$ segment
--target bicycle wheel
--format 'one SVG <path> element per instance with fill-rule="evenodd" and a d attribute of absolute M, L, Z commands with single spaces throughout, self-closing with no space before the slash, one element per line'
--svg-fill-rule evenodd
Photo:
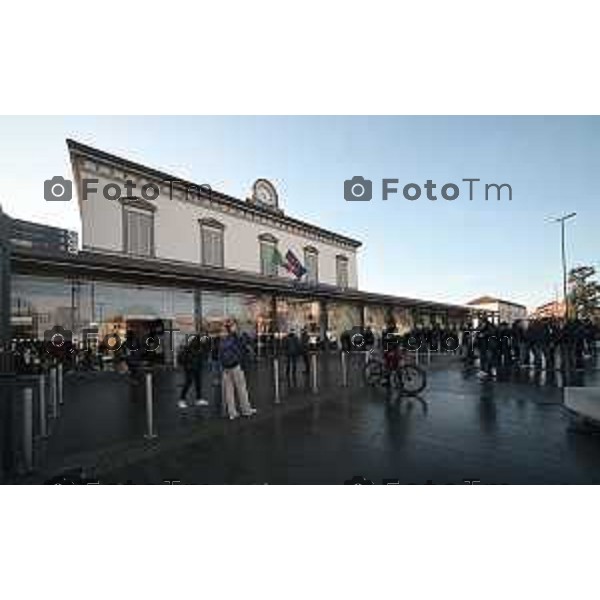
<path fill-rule="evenodd" d="M 401 376 L 400 370 L 396 370 L 389 373 L 389 387 L 391 391 L 396 392 L 402 392 L 404 388 Z"/>
<path fill-rule="evenodd" d="M 425 388 L 427 383 L 425 371 L 415 365 L 403 365 L 398 371 L 399 378 L 401 383 L 403 392 L 409 395 L 417 395 Z"/>
<path fill-rule="evenodd" d="M 368 385 L 373 387 L 379 384 L 381 381 L 383 373 L 383 367 L 382 363 L 376 360 L 371 360 L 365 365 L 363 373 L 365 381 Z"/>

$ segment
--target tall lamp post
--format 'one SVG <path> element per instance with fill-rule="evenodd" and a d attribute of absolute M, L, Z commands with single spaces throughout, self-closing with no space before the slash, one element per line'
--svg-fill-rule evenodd
<path fill-rule="evenodd" d="M 565 311 L 565 317 L 568 321 L 569 315 L 569 310 L 567 288 L 567 274 L 566 253 L 565 230 L 565 222 L 570 219 L 575 217 L 577 213 L 573 212 L 558 218 L 552 219 L 553 222 L 560 223 L 561 227 L 561 253 L 562 259 L 563 281 L 563 295 Z"/>

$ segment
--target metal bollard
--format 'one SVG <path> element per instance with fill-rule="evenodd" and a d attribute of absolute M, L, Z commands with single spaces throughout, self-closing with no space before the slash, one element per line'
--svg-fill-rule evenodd
<path fill-rule="evenodd" d="M 146 397 L 146 420 L 147 430 L 144 437 L 147 439 L 155 439 L 157 436 L 154 430 L 153 413 L 153 378 L 151 372 L 147 372 L 145 377 Z"/>
<path fill-rule="evenodd" d="M 57 367 L 57 389 L 58 401 L 60 405 L 64 405 L 63 390 L 63 366 L 60 362 Z"/>
<path fill-rule="evenodd" d="M 44 373 L 41 373 L 39 379 L 39 386 L 38 390 L 39 402 L 39 418 L 40 436 L 43 440 L 48 437 L 47 432 L 47 414 L 45 390 L 46 379 Z"/>
<path fill-rule="evenodd" d="M 25 468 L 27 472 L 31 472 L 33 469 L 33 389 L 28 387 L 24 389 L 23 398 L 23 452 Z"/>
<path fill-rule="evenodd" d="M 349 386 L 348 385 L 347 360 L 346 351 L 342 351 L 341 354 L 341 358 L 342 380 L 342 385 L 345 387 Z"/>
<path fill-rule="evenodd" d="M 58 418 L 58 405 L 57 386 L 56 367 L 51 367 L 49 372 L 50 382 L 50 397 L 52 413 L 52 418 Z"/>
<path fill-rule="evenodd" d="M 274 376 L 274 381 L 275 401 L 274 399 L 275 404 L 281 404 L 280 391 L 279 368 L 279 360 L 276 356 L 273 360 Z"/>
<path fill-rule="evenodd" d="M 311 356 L 311 378 L 312 384 L 311 388 L 313 393 L 318 393 L 317 365 L 317 356 L 314 351 Z"/>

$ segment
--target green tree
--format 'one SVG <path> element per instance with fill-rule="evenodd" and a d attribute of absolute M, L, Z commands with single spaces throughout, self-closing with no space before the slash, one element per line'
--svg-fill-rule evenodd
<path fill-rule="evenodd" d="M 600 284 L 596 279 L 596 269 L 592 266 L 578 266 L 570 270 L 568 280 L 570 289 L 569 294 L 569 309 L 570 315 L 578 318 L 591 319 L 598 318 L 600 314 Z"/>

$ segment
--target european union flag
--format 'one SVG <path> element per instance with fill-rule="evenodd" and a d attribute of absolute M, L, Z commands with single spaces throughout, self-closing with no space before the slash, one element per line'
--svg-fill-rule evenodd
<path fill-rule="evenodd" d="M 290 250 L 288 250 L 285 257 L 286 259 L 289 271 L 291 271 L 299 280 L 306 272 L 306 270 L 294 253 Z"/>

